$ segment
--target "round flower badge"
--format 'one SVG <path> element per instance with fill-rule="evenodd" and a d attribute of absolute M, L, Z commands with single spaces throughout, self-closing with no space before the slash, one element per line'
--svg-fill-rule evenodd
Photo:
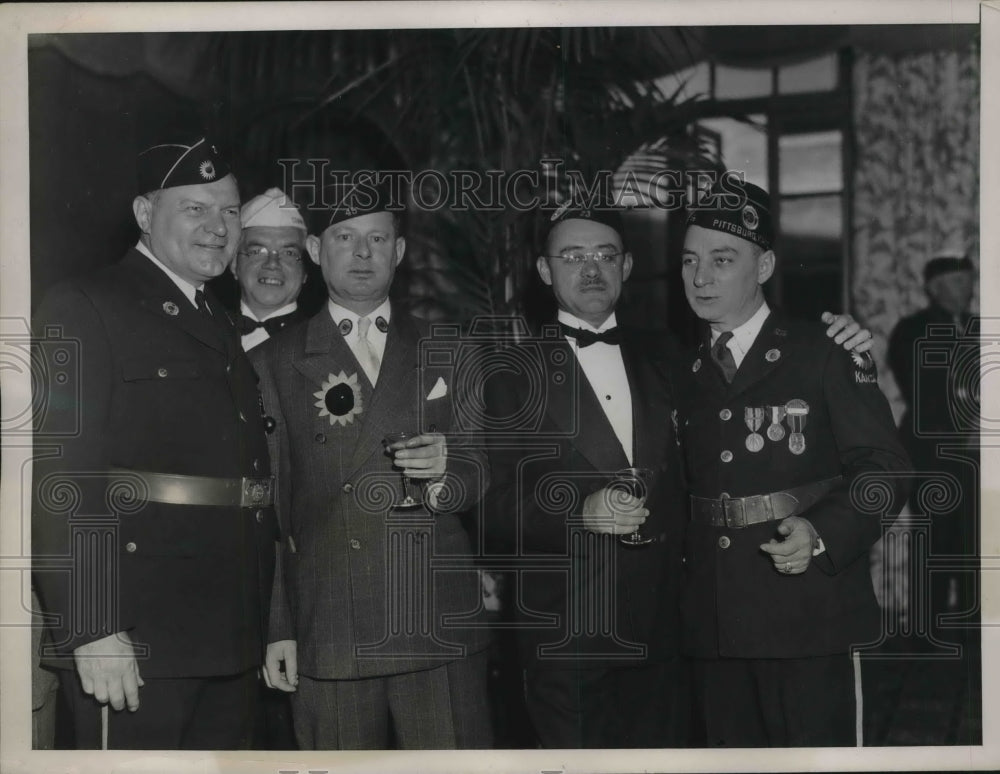
<path fill-rule="evenodd" d="M 361 389 L 358 383 L 357 374 L 353 374 L 349 377 L 343 371 L 338 375 L 329 374 L 327 379 L 321 386 L 321 390 L 312 394 L 318 399 L 314 405 L 320 409 L 319 418 L 329 417 L 330 425 L 339 424 L 343 426 L 353 422 L 354 417 L 362 413 L 362 398 Z"/>

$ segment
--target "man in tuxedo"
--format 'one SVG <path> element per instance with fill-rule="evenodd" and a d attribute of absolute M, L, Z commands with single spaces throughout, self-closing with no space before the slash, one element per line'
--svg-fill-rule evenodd
<path fill-rule="evenodd" d="M 788 319 L 768 307 L 762 288 L 775 269 L 769 195 L 753 184 L 735 184 L 689 215 L 682 259 L 682 276 L 689 305 L 704 324 L 701 346 L 684 357 L 677 372 L 679 431 L 691 495 L 685 550 L 685 580 L 682 607 L 685 654 L 692 658 L 698 718 L 708 746 L 832 746 L 857 744 L 860 675 L 855 650 L 878 642 L 881 617 L 869 573 L 869 551 L 902 503 L 909 462 L 899 442 L 887 402 L 878 386 L 875 364 L 868 353 L 847 353 L 826 337 L 820 325 Z"/>
<path fill-rule="evenodd" d="M 680 746 L 686 742 L 688 696 L 685 675 L 678 659 L 677 611 L 685 499 L 672 417 L 674 403 L 668 379 L 672 349 L 666 337 L 619 329 L 614 310 L 634 260 L 623 244 L 621 215 L 616 209 L 568 209 L 557 213 L 536 266 L 543 282 L 551 287 L 559 307 L 556 324 L 515 345 L 518 362 L 536 352 L 534 368 L 505 368 L 486 383 L 488 441 L 493 485 L 485 503 L 491 554 L 516 556 L 511 599 L 524 678 L 526 706 L 542 746 L 551 748 Z M 616 471 L 631 467 L 651 469 L 648 496 L 624 494 L 613 487 Z M 638 533 L 642 542 L 627 546 L 618 538 Z"/>
<path fill-rule="evenodd" d="M 306 243 L 310 258 L 320 266 L 329 295 L 328 304 L 305 324 L 286 330 L 250 353 L 260 376 L 264 407 L 274 425 L 269 444 L 278 474 L 278 510 L 284 533 L 274 591 L 266 670 L 271 685 L 292 693 L 293 722 L 299 745 L 304 749 L 431 748 L 478 748 L 491 746 L 491 730 L 486 693 L 486 633 L 470 543 L 462 514 L 478 501 L 488 481 L 485 454 L 472 431 L 456 422 L 464 388 L 452 378 L 455 366 L 451 350 L 424 357 L 433 341 L 427 324 L 407 314 L 387 297 L 393 277 L 406 249 L 400 219 L 384 191 L 352 190 L 336 198 Z M 419 494 L 417 507 L 400 508 L 406 493 Z M 410 440 L 387 443 L 387 435 L 409 431 Z M 400 470 L 412 481 L 405 492 Z"/>
<path fill-rule="evenodd" d="M 231 270 L 240 288 L 240 330 L 242 347 L 247 351 L 260 344 L 283 328 L 303 319 L 296 302 L 307 277 L 304 264 L 307 227 L 296 205 L 279 188 L 272 188 L 247 202 L 241 209 L 242 239 Z"/>
<path fill-rule="evenodd" d="M 41 405 L 35 445 L 33 531 L 35 575 L 45 611 L 56 616 L 52 629 L 54 652 L 44 660 L 63 669 L 62 680 L 80 748 L 229 749 L 249 747 L 278 535 L 266 442 L 254 375 L 224 308 L 203 285 L 228 267 L 240 238 L 238 188 L 227 163 L 209 138 L 194 142 L 155 145 L 138 155 L 139 193 L 132 206 L 141 235 L 124 259 L 95 275 L 66 282 L 46 295 L 34 319 L 38 351 L 52 380 L 36 385 Z"/>

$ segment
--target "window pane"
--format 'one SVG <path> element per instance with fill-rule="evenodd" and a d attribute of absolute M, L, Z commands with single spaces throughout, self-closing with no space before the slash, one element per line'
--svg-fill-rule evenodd
<path fill-rule="evenodd" d="M 680 99 L 690 99 L 700 95 L 707 98 L 711 96 L 709 92 L 710 86 L 709 65 L 706 61 L 678 72 L 665 75 L 655 80 L 656 85 L 666 96 L 670 95 L 683 86 L 678 95 Z"/>
<path fill-rule="evenodd" d="M 778 75 L 778 90 L 780 94 L 825 91 L 834 89 L 837 84 L 837 57 L 835 53 L 806 62 L 779 68 Z"/>
<path fill-rule="evenodd" d="M 842 208 L 840 195 L 792 199 L 782 199 L 780 214 L 782 235 L 807 236 L 835 240 L 840 240 L 843 231 Z"/>
<path fill-rule="evenodd" d="M 771 95 L 771 82 L 772 76 L 770 68 L 759 69 L 735 68 L 716 65 L 715 97 L 719 99 L 742 98 L 765 96 Z"/>
<path fill-rule="evenodd" d="M 843 187 L 842 154 L 841 150 L 842 138 L 840 131 L 786 135 L 779 137 L 779 187 L 782 194 L 833 192 L 841 191 Z"/>
<path fill-rule="evenodd" d="M 768 186 L 767 166 L 768 160 L 766 118 L 762 115 L 753 115 L 748 117 L 755 123 L 751 124 L 729 118 L 708 119 L 698 123 L 709 130 L 718 134 L 720 138 L 722 162 L 727 169 L 744 172 L 746 181 L 760 186 L 766 190 Z"/>

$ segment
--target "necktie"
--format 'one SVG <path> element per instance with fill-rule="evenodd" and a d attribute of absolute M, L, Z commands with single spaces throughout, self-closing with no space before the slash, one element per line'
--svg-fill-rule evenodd
<path fill-rule="evenodd" d="M 195 303 L 198 311 L 208 319 L 214 321 L 214 317 L 209 307 L 203 290 L 199 289 L 195 291 Z"/>
<path fill-rule="evenodd" d="M 380 367 L 380 360 L 368 338 L 368 334 L 372 323 L 371 319 L 366 316 L 358 319 L 358 337 L 353 350 L 358 360 L 373 386 L 376 383 Z"/>
<path fill-rule="evenodd" d="M 293 311 L 284 315 L 271 317 L 264 321 L 258 321 L 246 315 L 241 315 L 239 322 L 239 330 L 241 335 L 247 335 L 260 328 L 264 328 L 267 332 L 269 336 L 273 336 L 291 321 L 297 313 Z"/>
<path fill-rule="evenodd" d="M 582 329 L 573 328 L 564 324 L 560 324 L 560 328 L 563 335 L 576 339 L 578 348 L 584 348 L 598 342 L 606 343 L 612 345 L 620 345 L 621 341 L 620 331 L 617 327 L 609 329 L 601 333 L 596 333 Z"/>
<path fill-rule="evenodd" d="M 734 357 L 727 344 L 733 337 L 733 333 L 730 330 L 720 334 L 714 345 L 712 346 L 711 353 L 712 360 L 717 364 L 723 375 L 727 383 L 731 383 L 736 372 L 737 368 Z"/>

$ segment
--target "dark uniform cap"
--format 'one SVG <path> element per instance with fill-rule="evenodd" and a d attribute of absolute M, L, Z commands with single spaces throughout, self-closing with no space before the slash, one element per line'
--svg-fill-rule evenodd
<path fill-rule="evenodd" d="M 774 233 L 769 194 L 756 185 L 742 182 L 732 175 L 724 175 L 720 181 L 711 191 L 707 207 L 692 208 L 687 219 L 687 224 L 728 233 L 756 244 L 766 250 L 772 248 Z"/>
<path fill-rule="evenodd" d="M 574 219 L 590 221 L 603 224 L 615 230 L 621 239 L 625 238 L 624 222 L 622 216 L 622 209 L 612 204 L 597 205 L 590 207 L 582 207 L 572 203 L 555 210 L 550 218 L 549 232 L 559 223 Z"/>
<path fill-rule="evenodd" d="M 166 188 L 212 183 L 222 179 L 232 172 L 229 164 L 212 141 L 204 136 L 190 144 L 171 143 L 155 145 L 140 152 L 137 159 L 138 191 L 142 194 Z"/>
<path fill-rule="evenodd" d="M 970 259 L 965 256 L 947 255 L 943 255 L 931 259 L 924 267 L 923 274 L 925 283 L 942 274 L 959 271 L 974 271 L 974 267 Z"/>
<path fill-rule="evenodd" d="M 389 190 L 384 186 L 379 186 L 370 181 L 363 180 L 354 182 L 340 182 L 329 185 L 324 190 L 323 202 L 327 206 L 316 224 L 319 233 L 334 225 L 361 216 L 381 212 L 390 212 L 397 215 L 401 214 L 402 206 L 393 201 Z"/>

